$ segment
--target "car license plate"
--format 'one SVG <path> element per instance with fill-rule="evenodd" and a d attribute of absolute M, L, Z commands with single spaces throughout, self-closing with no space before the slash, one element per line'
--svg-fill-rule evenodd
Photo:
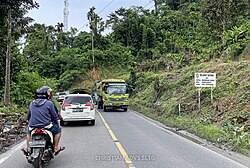
<path fill-rule="evenodd" d="M 29 142 L 29 146 L 32 147 L 41 147 L 45 146 L 46 142 L 45 140 L 38 140 L 40 141 L 35 140 L 32 140 Z"/>
<path fill-rule="evenodd" d="M 72 109 L 73 112 L 83 112 L 83 108 L 78 108 L 76 109 Z"/>

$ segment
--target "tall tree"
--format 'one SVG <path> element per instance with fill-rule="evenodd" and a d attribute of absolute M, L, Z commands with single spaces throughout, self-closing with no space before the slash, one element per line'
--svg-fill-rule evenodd
<path fill-rule="evenodd" d="M 8 26 L 7 44 L 6 59 L 5 80 L 5 89 L 4 100 L 4 104 L 7 105 L 10 103 L 10 71 L 11 67 L 10 69 L 11 63 L 11 36 L 12 32 L 11 34 L 12 28 L 12 12 L 10 6 L 8 8 L 7 20 Z"/>
<path fill-rule="evenodd" d="M 104 30 L 105 26 L 103 25 L 105 25 L 103 21 L 102 22 L 102 18 L 95 13 L 95 7 L 91 7 L 93 8 L 90 8 L 90 10 L 87 14 L 87 16 L 89 21 L 89 25 L 92 35 L 92 61 L 93 65 L 92 65 L 94 68 L 95 60 L 94 47 L 98 45 L 102 46 L 101 45 L 101 34 Z"/>
<path fill-rule="evenodd" d="M 207 21 L 208 25 L 216 36 L 217 39 L 220 39 L 221 34 L 227 30 L 232 28 L 234 26 L 238 26 L 243 23 L 243 18 L 247 18 L 247 17 L 249 13 L 249 5 L 248 0 L 203 0 L 203 15 Z"/>
<path fill-rule="evenodd" d="M 87 14 L 87 15 L 89 22 L 89 27 L 93 34 L 95 42 L 95 44 L 98 44 L 98 40 L 99 41 L 101 37 L 101 33 L 103 32 L 105 28 L 105 24 L 103 20 L 102 22 L 102 18 L 95 13 L 95 7 L 91 7 L 93 8 L 90 8 L 90 10 Z"/>
<path fill-rule="evenodd" d="M 37 3 L 32 1 L 33 0 L 18 0 L 14 1 L 10 0 L 4 0 L 0 1 L 0 8 L 6 13 L 6 17 L 8 28 L 7 43 L 6 60 L 5 79 L 5 84 L 4 103 L 5 105 L 9 105 L 10 103 L 10 83 L 11 77 L 10 79 L 11 73 L 10 71 L 11 67 L 11 53 L 12 33 L 12 23 L 15 18 L 13 20 L 13 16 L 18 17 L 22 17 L 26 14 L 28 10 L 38 6 L 38 4 Z M 14 12 L 17 15 L 13 15 Z"/>

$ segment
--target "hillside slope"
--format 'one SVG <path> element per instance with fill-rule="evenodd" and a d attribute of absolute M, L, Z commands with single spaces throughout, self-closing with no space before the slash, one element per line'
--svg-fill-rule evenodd
<path fill-rule="evenodd" d="M 229 63 L 214 62 L 209 62 L 182 68 L 183 69 L 160 71 L 136 72 L 133 85 L 134 89 L 131 96 L 130 107 L 131 108 L 161 122 L 166 125 L 186 130 L 212 142 L 220 146 L 225 146 L 230 149 L 250 156 L 250 68 L 250 61 L 235 62 Z M 129 70 L 121 68 L 115 69 L 110 69 L 104 68 L 93 71 L 89 71 L 87 76 L 83 78 L 77 83 L 70 88 L 84 88 L 90 90 L 96 80 L 107 78 L 121 78 L 125 79 L 131 83 L 131 79 L 129 76 Z M 217 86 L 212 90 L 213 96 L 213 101 L 211 101 L 211 88 L 201 88 L 201 107 L 200 112 L 198 106 L 198 89 L 194 85 L 194 73 L 216 73 L 217 77 Z"/>
<path fill-rule="evenodd" d="M 130 107 L 150 117 L 158 120 L 167 125 L 186 130 L 211 141 L 219 145 L 226 145 L 228 148 L 250 155 L 250 76 L 250 61 L 226 63 L 215 62 L 204 63 L 199 65 L 195 65 L 174 71 L 148 72 L 137 72 L 134 92 Z M 213 100 L 211 103 L 211 88 L 202 88 L 201 93 L 201 110 L 198 109 L 198 89 L 194 85 L 194 73 L 198 73 L 216 73 L 217 77 L 217 86 L 213 90 Z"/>

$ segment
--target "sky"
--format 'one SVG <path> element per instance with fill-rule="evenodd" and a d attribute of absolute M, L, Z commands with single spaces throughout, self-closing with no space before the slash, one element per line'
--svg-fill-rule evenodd
<path fill-rule="evenodd" d="M 87 24 L 88 22 L 87 17 L 87 13 L 92 6 L 96 8 L 95 12 L 100 14 L 99 16 L 106 20 L 108 15 L 121 7 L 128 8 L 132 6 L 142 6 L 148 9 L 151 8 L 152 10 L 154 5 L 153 0 L 68 0 L 69 4 L 68 28 L 73 27 L 81 30 L 82 31 L 89 31 Z M 27 15 L 34 19 L 36 23 L 43 23 L 47 25 L 56 25 L 58 22 L 63 23 L 64 15 L 63 17 L 64 4 L 64 0 L 34 0 L 39 3 L 40 7 L 37 9 L 30 10 Z"/>

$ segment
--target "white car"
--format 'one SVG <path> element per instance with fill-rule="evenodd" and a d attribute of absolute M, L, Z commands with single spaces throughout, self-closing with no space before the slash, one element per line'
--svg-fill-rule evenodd
<path fill-rule="evenodd" d="M 55 99 L 59 102 L 63 101 L 65 97 L 67 94 L 66 92 L 57 92 L 55 95 Z"/>
<path fill-rule="evenodd" d="M 92 125 L 95 125 L 95 110 L 93 101 L 91 95 L 87 94 L 69 94 L 65 96 L 65 97 L 61 107 L 61 115 L 63 119 L 63 121 L 61 121 L 61 125 L 64 125 L 64 122 L 77 121 L 90 121 L 91 126 Z"/>

